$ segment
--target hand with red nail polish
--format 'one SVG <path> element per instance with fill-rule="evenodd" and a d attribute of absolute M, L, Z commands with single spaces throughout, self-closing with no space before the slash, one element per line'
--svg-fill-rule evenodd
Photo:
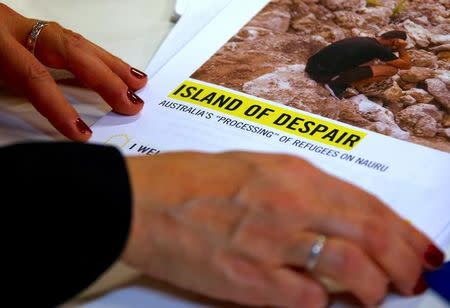
<path fill-rule="evenodd" d="M 95 91 L 110 105 L 115 112 L 126 115 L 134 115 L 142 109 L 143 101 L 134 92 L 144 87 L 147 81 L 146 74 L 129 65 L 76 33 L 64 28 L 58 24 L 53 22 L 43 28 L 37 38 L 34 54 L 27 50 L 27 38 L 37 21 L 22 16 L 0 2 L 0 68 L 0 79 L 13 88 L 24 94 L 35 107 L 58 131 L 71 140 L 82 141 L 88 140 L 92 133 L 76 111 L 65 98 L 46 68 L 66 69 L 72 72 L 81 83 Z"/>
<path fill-rule="evenodd" d="M 155 157 L 128 157 L 127 163 L 133 190 L 134 216 L 129 242 L 124 254 L 124 260 L 149 275 L 204 294 L 245 304 L 280 307 L 297 307 L 301 301 L 304 307 L 325 307 L 328 297 L 317 277 L 329 278 L 336 285 L 360 300 L 363 305 L 373 306 L 381 302 L 392 286 L 403 295 L 412 296 L 423 293 L 428 287 L 422 276 L 423 272 L 440 265 L 444 256 L 424 234 L 403 219 L 374 196 L 323 172 L 299 158 L 283 155 L 272 155 L 238 152 L 230 152 L 215 155 L 196 153 L 180 153 L 162 154 Z M 312 275 L 304 275 L 312 247 L 321 234 L 328 236 Z"/>
<path fill-rule="evenodd" d="M 131 68 L 131 72 L 135 77 L 139 79 L 143 79 L 147 78 L 147 75 L 143 72 L 135 68 Z"/>
<path fill-rule="evenodd" d="M 445 259 L 445 256 L 443 252 L 438 248 L 434 245 L 430 245 L 427 249 L 424 257 L 427 264 L 433 268 L 437 268 L 441 267 L 444 263 Z"/>
<path fill-rule="evenodd" d="M 424 293 L 428 288 L 428 286 L 425 280 L 422 275 L 421 275 L 413 290 L 413 294 L 415 295 L 419 295 Z"/>
<path fill-rule="evenodd" d="M 132 91 L 130 90 L 128 90 L 127 93 L 127 95 L 130 101 L 134 104 L 140 105 L 145 103 L 144 102 L 144 101 Z"/>

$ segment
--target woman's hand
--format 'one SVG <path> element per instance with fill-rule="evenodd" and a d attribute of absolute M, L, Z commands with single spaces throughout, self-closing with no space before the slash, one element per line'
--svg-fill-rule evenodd
<path fill-rule="evenodd" d="M 82 120 L 74 108 L 69 104 L 45 67 L 70 70 L 81 83 L 99 93 L 115 112 L 127 115 L 134 115 L 143 108 L 143 102 L 134 92 L 144 86 L 147 81 L 147 76 L 106 51 L 85 39 L 80 35 L 62 27 L 55 23 L 51 23 L 43 29 L 37 40 L 34 57 L 25 47 L 28 35 L 35 24 L 36 20 L 25 18 L 6 6 L 0 3 L 0 79 L 10 86 L 18 90 L 26 96 L 34 106 L 57 130 L 70 139 L 78 141 L 87 141 L 91 135 L 90 129 Z"/>
<path fill-rule="evenodd" d="M 125 261 L 152 276 L 212 297 L 248 305 L 298 307 L 324 307 L 327 302 L 327 292 L 315 277 L 322 276 L 330 278 L 345 288 L 367 305 L 373 305 L 382 300 L 391 284 L 403 294 L 412 295 L 425 291 L 426 286 L 421 277 L 423 270 L 441 266 L 443 255 L 430 240 L 373 196 L 353 186 L 326 174 L 304 161 L 290 156 L 257 154 L 236 152 L 215 155 L 194 153 L 165 154 L 151 158 L 127 158 L 134 198 L 134 210 L 131 235 L 123 257 Z M 312 276 L 304 270 L 313 244 L 321 234 L 328 236 Z"/>

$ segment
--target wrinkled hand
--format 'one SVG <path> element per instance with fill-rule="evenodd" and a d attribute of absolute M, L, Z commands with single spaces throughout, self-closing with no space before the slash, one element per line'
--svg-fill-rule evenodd
<path fill-rule="evenodd" d="M 248 305 L 296 307 L 324 307 L 327 302 L 327 292 L 317 280 L 303 271 L 312 246 L 321 233 L 328 237 L 314 274 L 330 278 L 351 292 L 366 305 L 373 305 L 384 297 L 390 284 L 408 296 L 425 290 L 420 277 L 424 269 L 439 265 L 443 256 L 435 249 L 430 240 L 398 216 L 373 196 L 351 185 L 326 174 L 304 161 L 290 156 L 243 153 L 238 152 L 213 155 L 194 153 L 165 154 L 155 157 L 127 158 L 134 198 L 134 211 L 131 235 L 122 259 L 151 276 L 212 297 Z"/>
<path fill-rule="evenodd" d="M 60 69 L 65 69 L 71 71 L 83 85 L 96 91 L 112 108 L 116 112 L 127 115 L 135 114 L 143 108 L 143 101 L 133 93 L 144 86 L 147 81 L 146 75 L 130 66 L 101 48 L 85 39 L 80 35 L 53 23 L 44 28 L 38 38 L 34 56 L 25 48 L 27 38 L 36 20 L 26 18 L 13 11 L 5 5 L 0 3 L 0 79 L 10 86 L 18 90 L 26 96 L 34 106 L 57 130 L 70 139 L 80 141 L 87 141 L 91 135 L 90 129 L 81 119 L 76 111 L 63 96 L 45 66 Z"/>

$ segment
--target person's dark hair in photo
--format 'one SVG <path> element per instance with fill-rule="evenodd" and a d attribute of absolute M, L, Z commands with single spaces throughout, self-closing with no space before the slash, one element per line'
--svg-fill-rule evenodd
<path fill-rule="evenodd" d="M 411 67 L 410 58 L 405 48 L 407 36 L 404 31 L 389 31 L 375 38 L 369 37 L 357 37 L 347 38 L 333 43 L 325 47 L 309 58 L 305 70 L 313 80 L 327 85 L 336 97 L 341 98 L 343 93 L 348 86 L 355 86 L 369 84 L 375 82 L 384 80 L 396 74 L 399 69 L 408 69 Z M 386 62 L 383 64 L 367 65 L 367 63 L 376 59 Z M 397 51 L 399 55 L 393 53 Z"/>
<path fill-rule="evenodd" d="M 407 39 L 407 35 L 406 32 L 402 31 L 392 30 L 394 31 L 389 31 L 382 34 L 380 37 L 384 39 L 400 39 L 405 40 Z"/>

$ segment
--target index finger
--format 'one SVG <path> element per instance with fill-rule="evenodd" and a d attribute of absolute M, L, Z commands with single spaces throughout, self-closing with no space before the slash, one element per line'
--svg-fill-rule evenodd
<path fill-rule="evenodd" d="M 90 137 L 92 133 L 88 126 L 83 122 L 76 111 L 67 101 L 64 97 L 53 79 L 45 67 L 27 50 L 11 36 L 6 35 L 0 37 L 3 42 L 0 43 L 0 71 L 4 77 L 6 83 L 23 92 L 37 110 L 61 133 L 68 138 L 77 141 L 87 141 Z"/>

